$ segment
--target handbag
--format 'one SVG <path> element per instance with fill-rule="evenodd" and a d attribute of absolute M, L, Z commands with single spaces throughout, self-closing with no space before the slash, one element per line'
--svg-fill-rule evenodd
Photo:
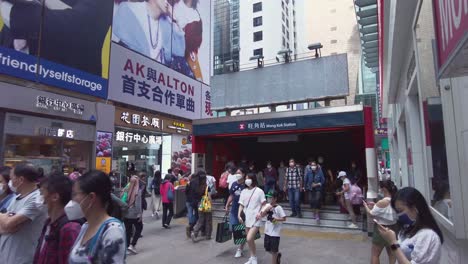
<path fill-rule="evenodd" d="M 252 197 L 256 190 L 256 188 L 255 188 L 251 195 L 245 208 L 248 208 L 249 205 Z M 244 211 L 242 211 L 241 214 L 241 218 L 245 223 L 246 217 Z"/>
<path fill-rule="evenodd" d="M 167 199 L 172 202 L 174 199 L 174 190 L 170 185 L 167 192 Z"/>
<path fill-rule="evenodd" d="M 223 221 L 217 224 L 216 240 L 215 241 L 219 243 L 223 243 L 228 241 L 232 239 L 232 232 L 229 227 L 230 224 L 228 218 L 226 214 L 223 218 Z"/>
<path fill-rule="evenodd" d="M 212 206 L 210 198 L 208 194 L 208 187 L 206 187 L 205 195 L 202 198 L 199 205 L 198 210 L 200 212 L 211 212 Z"/>
<path fill-rule="evenodd" d="M 245 238 L 247 237 L 246 228 L 244 224 L 236 224 L 238 225 L 233 225 L 233 232 L 234 244 L 237 245 L 243 244 L 246 243 L 247 239 Z M 255 236 L 255 240 L 260 239 L 261 237 L 260 232 L 258 229 L 257 232 Z"/>

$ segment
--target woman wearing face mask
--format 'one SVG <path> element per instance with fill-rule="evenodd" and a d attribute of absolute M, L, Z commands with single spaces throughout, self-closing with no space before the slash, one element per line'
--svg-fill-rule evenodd
<path fill-rule="evenodd" d="M 69 220 L 79 219 L 84 216 L 88 221 L 83 225 L 80 233 L 70 253 L 69 260 L 69 264 L 88 263 L 125 263 L 126 240 L 125 236 L 124 226 L 118 219 L 110 217 L 107 211 L 112 209 L 111 196 L 111 190 L 112 188 L 110 179 L 105 173 L 98 171 L 91 171 L 78 178 L 73 187 L 72 199 L 65 207 L 65 212 Z"/>
<path fill-rule="evenodd" d="M 0 167 L 0 213 L 4 213 L 6 212 L 8 207 L 14 196 L 14 194 L 10 189 L 8 185 L 8 183 L 10 180 L 10 174 L 11 168 L 6 166 L 4 167 Z"/>
<path fill-rule="evenodd" d="M 364 200 L 363 203 L 369 216 L 376 220 L 381 225 L 395 231 L 397 230 L 396 221 L 397 223 L 397 218 L 395 210 L 391 207 L 391 201 L 393 196 L 397 192 L 397 188 L 392 181 L 384 181 L 380 183 L 380 188 L 383 194 L 384 198 L 379 201 L 375 204 L 367 204 Z M 372 237 L 371 264 L 380 264 L 380 256 L 382 252 L 383 248 L 386 248 L 389 259 L 389 264 L 394 264 L 396 260 L 394 255 L 391 249 L 389 244 L 383 239 L 377 229 L 378 225 L 374 225 L 373 238 Z"/>
<path fill-rule="evenodd" d="M 235 174 L 236 180 L 232 185 L 229 191 L 230 196 L 227 201 L 225 208 L 226 213 L 229 213 L 230 225 L 232 231 L 233 226 L 240 224 L 238 217 L 239 205 L 239 200 L 242 192 L 245 188 L 245 184 L 244 180 L 246 175 L 246 170 L 243 168 L 239 168 Z M 237 250 L 234 258 L 239 258 L 243 256 L 243 250 L 245 244 L 241 244 Z M 232 203 L 232 207 L 229 211 L 229 208 Z"/>
<path fill-rule="evenodd" d="M 256 174 L 252 173 L 248 173 L 246 177 L 245 183 L 247 188 L 242 191 L 239 201 L 238 219 L 241 224 L 245 224 L 247 236 L 247 241 L 249 248 L 251 256 L 248 262 L 244 264 L 257 264 L 256 248 L 255 241 L 255 236 L 261 226 L 263 225 L 261 211 L 262 207 L 266 204 L 266 200 L 265 195 L 262 189 L 257 187 L 257 179 Z M 246 215 L 244 220 L 242 213 Z"/>
<path fill-rule="evenodd" d="M 391 202 L 393 207 L 396 211 L 398 216 L 398 223 L 401 228 L 397 238 L 394 231 L 387 227 L 378 224 L 378 229 L 382 237 L 389 243 L 392 250 L 400 264 L 410 264 L 414 263 L 423 264 L 439 264 L 441 255 L 441 245 L 443 242 L 443 235 L 435 220 L 423 195 L 417 189 L 410 187 L 406 187 L 397 192 L 394 198 Z"/>

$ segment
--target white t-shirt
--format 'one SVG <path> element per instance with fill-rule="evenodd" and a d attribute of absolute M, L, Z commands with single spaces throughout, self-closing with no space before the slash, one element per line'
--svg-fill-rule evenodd
<path fill-rule="evenodd" d="M 36 203 L 36 197 L 40 195 L 39 188 L 23 198 L 19 199 L 19 195 L 13 198 L 7 210 L 9 214 L 22 215 L 31 220 L 26 222 L 25 222 L 17 232 L 13 233 L 0 235 L 0 255 L 1 263 L 28 264 L 32 263 L 38 240 L 47 217 L 47 210 L 45 206 L 38 206 Z"/>
<path fill-rule="evenodd" d="M 280 237 L 280 234 L 283 222 L 277 222 L 273 223 L 267 220 L 265 224 L 265 234 L 274 237 Z M 273 218 L 281 218 L 286 217 L 286 215 L 283 209 L 280 205 L 275 206 L 269 210 L 273 212 Z M 270 206 L 272 205 L 268 204 L 264 207 L 272 207 Z"/>
<path fill-rule="evenodd" d="M 246 227 L 250 228 L 254 226 L 259 227 L 263 225 L 263 220 L 256 221 L 256 215 L 261 211 L 262 205 L 266 200 L 265 195 L 263 190 L 257 187 L 251 189 L 251 190 L 247 188 L 242 191 L 239 200 L 239 204 L 244 206 L 244 212 L 246 217 L 245 224 Z"/>
<path fill-rule="evenodd" d="M 350 199 L 351 183 L 349 179 L 347 178 L 346 177 L 343 181 L 343 185 L 342 186 L 344 190 L 345 185 L 348 184 L 349 190 L 346 192 L 344 192 L 344 197 L 347 201 L 348 200 Z"/>
<path fill-rule="evenodd" d="M 230 190 L 232 186 L 233 183 L 237 181 L 236 175 L 234 174 L 229 174 L 228 177 L 227 181 L 228 183 L 228 190 Z"/>
<path fill-rule="evenodd" d="M 439 264 L 441 256 L 441 244 L 439 236 L 431 229 L 420 229 L 414 236 L 410 238 L 405 237 L 400 233 L 398 237 L 400 246 L 401 249 L 407 258 L 413 264 Z"/>

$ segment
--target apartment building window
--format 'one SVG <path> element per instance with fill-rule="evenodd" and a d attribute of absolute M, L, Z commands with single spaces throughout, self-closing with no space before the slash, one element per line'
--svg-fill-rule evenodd
<path fill-rule="evenodd" d="M 331 9 L 330 12 L 332 13 L 336 13 L 336 9 Z"/>
<path fill-rule="evenodd" d="M 290 20 L 286 19 L 286 25 L 289 29 L 289 21 Z"/>
<path fill-rule="evenodd" d="M 260 26 L 264 23 L 263 22 L 262 16 L 258 17 L 255 17 L 253 20 L 253 26 L 255 27 Z"/>
<path fill-rule="evenodd" d="M 282 7 L 284 10 L 284 2 L 282 2 Z"/>
<path fill-rule="evenodd" d="M 288 41 L 287 45 L 287 49 L 290 49 L 290 45 Z"/>
<path fill-rule="evenodd" d="M 262 11 L 262 2 L 258 2 L 258 3 L 253 4 L 253 10 L 254 14 L 256 12 Z"/>
<path fill-rule="evenodd" d="M 336 44 L 337 42 L 337 40 L 331 40 L 330 44 L 331 43 L 332 44 Z"/>
<path fill-rule="evenodd" d="M 289 14 L 289 10 L 286 6 L 286 14 L 290 15 Z"/>
<path fill-rule="evenodd" d="M 288 41 L 290 37 L 289 35 L 289 31 L 286 31 L 286 34 Z"/>
<path fill-rule="evenodd" d="M 337 29 L 336 25 L 335 27 L 331 27 L 330 31 L 336 31 Z"/>
<path fill-rule="evenodd" d="M 286 32 L 285 27 L 286 26 L 282 25 L 282 32 L 285 33 Z"/>
<path fill-rule="evenodd" d="M 261 48 L 253 50 L 253 56 L 258 56 L 256 55 L 262 56 L 263 54 L 263 48 Z"/>
<path fill-rule="evenodd" d="M 282 41 L 283 47 L 287 46 L 286 45 L 286 41 L 284 37 L 283 36 Z"/>
<path fill-rule="evenodd" d="M 263 38 L 263 32 L 261 31 L 257 31 L 259 32 L 254 32 L 254 42 L 261 41 Z"/>

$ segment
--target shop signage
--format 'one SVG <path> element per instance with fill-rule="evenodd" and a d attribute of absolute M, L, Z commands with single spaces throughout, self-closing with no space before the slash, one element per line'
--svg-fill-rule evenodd
<path fill-rule="evenodd" d="M 240 130 L 244 130 L 253 131 L 261 129 L 276 130 L 289 129 L 298 127 L 297 126 L 297 122 L 293 121 L 288 121 L 284 122 L 282 121 L 266 120 L 268 121 L 260 122 L 252 122 L 242 123 L 238 126 Z"/>
<path fill-rule="evenodd" d="M 460 45 L 464 45 L 460 42 L 466 41 L 468 35 L 466 30 L 468 27 L 468 1 L 464 0 L 433 0 L 434 10 L 435 27 L 437 38 L 438 66 L 441 71 L 445 67 Z"/>
<path fill-rule="evenodd" d="M 38 131 L 38 135 L 43 136 L 52 137 L 56 137 L 65 138 L 74 139 L 75 135 L 75 131 L 70 129 L 56 128 L 50 128 L 41 127 Z"/>
<path fill-rule="evenodd" d="M 141 133 L 137 132 L 137 133 L 125 131 L 117 131 L 116 134 L 116 139 L 115 139 L 117 142 L 134 143 L 150 144 L 154 144 L 161 145 L 162 143 L 162 138 L 161 136 L 157 136 L 144 133 Z"/>
<path fill-rule="evenodd" d="M 46 96 L 37 96 L 36 103 L 36 107 L 39 108 L 43 109 L 56 111 L 61 112 L 70 112 L 79 115 L 83 115 L 83 114 L 85 107 L 83 104 L 81 104 L 60 99 L 48 97 Z"/>
<path fill-rule="evenodd" d="M 379 128 L 375 129 L 375 135 L 385 137 L 389 136 L 388 135 L 388 133 L 387 128 Z"/>
<path fill-rule="evenodd" d="M 158 115 L 140 112 L 129 109 L 116 108 L 115 122 L 117 126 L 122 127 L 126 127 L 135 129 L 153 131 L 157 132 L 178 133 L 187 134 L 191 133 L 192 129 L 192 124 L 189 122 L 184 122 L 186 121 L 172 119 Z"/>

